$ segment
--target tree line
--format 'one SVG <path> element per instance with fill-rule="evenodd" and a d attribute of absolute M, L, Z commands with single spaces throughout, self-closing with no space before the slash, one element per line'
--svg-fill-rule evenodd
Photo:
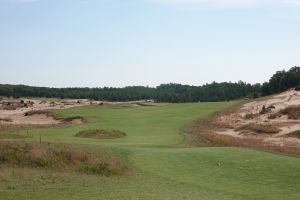
<path fill-rule="evenodd" d="M 273 75 L 269 81 L 270 82 L 266 82 L 262 85 L 261 90 L 262 95 L 269 95 L 285 91 L 286 90 L 291 88 L 295 88 L 300 86 L 300 67 L 294 67 L 287 71 L 283 70 L 284 71 L 278 71 Z"/>
<path fill-rule="evenodd" d="M 0 84 L 0 96 L 12 97 L 16 98 L 23 97 L 36 97 L 57 98 L 66 99 L 64 98 L 81 99 L 90 99 L 102 101 L 128 101 L 148 99 L 152 99 L 158 102 L 170 102 L 174 103 L 189 102 L 206 102 L 227 101 L 242 98 L 256 98 L 262 95 L 268 95 L 283 91 L 290 88 L 300 85 L 300 67 L 294 67 L 287 71 L 278 71 L 271 77 L 270 81 L 263 84 L 251 84 L 240 81 L 236 83 L 227 82 L 219 83 L 214 82 L 210 84 L 206 84 L 201 86 L 194 86 L 172 83 L 166 84 L 162 84 L 157 87 L 134 86 L 121 88 L 106 87 L 100 88 L 58 88 L 36 87 L 21 85 L 16 85 Z"/>

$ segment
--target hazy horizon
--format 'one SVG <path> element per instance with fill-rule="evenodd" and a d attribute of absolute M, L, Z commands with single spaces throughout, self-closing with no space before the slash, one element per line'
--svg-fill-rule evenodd
<path fill-rule="evenodd" d="M 178 83 L 198 86 L 215 81 L 220 82 L 236 82 L 240 80 L 250 83 L 262 83 L 268 80 L 276 71 L 290 68 L 294 66 L 300 66 L 300 0 L 248 0 L 244 1 L 228 0 L 124 0 L 60 0 L 0 0 L 0 54 L 1 84 L 20 84 L 33 86 L 54 87 L 120 87 L 137 85 L 154 87 L 164 83 Z"/>

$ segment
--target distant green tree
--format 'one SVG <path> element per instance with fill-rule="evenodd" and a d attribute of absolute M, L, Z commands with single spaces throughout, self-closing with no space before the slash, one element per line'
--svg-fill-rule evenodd
<path fill-rule="evenodd" d="M 194 86 L 178 84 L 176 83 L 162 84 L 155 88 L 139 86 L 135 86 L 120 88 L 113 88 L 109 87 L 99 88 L 58 88 L 36 87 L 21 85 L 0 85 L 0 96 L 15 97 L 36 97 L 59 98 L 90 99 L 106 101 L 127 101 L 147 99 L 152 99 L 158 102 L 170 102 L 174 103 L 187 102 L 225 101 L 237 99 L 246 97 L 253 98 L 259 97 L 261 95 L 268 95 L 283 91 L 290 88 L 295 87 L 300 85 L 300 67 L 294 67 L 287 71 L 278 71 L 270 78 L 269 82 L 262 84 L 248 84 L 242 81 L 236 83 L 226 82 L 218 83 L 214 82 L 200 86 Z"/>

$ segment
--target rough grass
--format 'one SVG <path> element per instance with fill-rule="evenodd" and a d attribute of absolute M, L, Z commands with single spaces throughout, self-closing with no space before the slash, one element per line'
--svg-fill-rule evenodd
<path fill-rule="evenodd" d="M 1 131 L 0 134 L 0 139 L 18 139 L 29 138 L 33 136 L 27 135 L 26 135 L 15 133 L 10 132 L 6 131 Z"/>
<path fill-rule="evenodd" d="M 64 170 L 71 170 L 80 172 L 88 174 L 95 174 L 105 176 L 115 175 L 123 173 L 126 167 L 119 162 L 115 160 L 106 160 L 98 156 L 92 154 L 86 151 L 76 148 L 68 146 L 48 143 L 46 144 L 42 143 L 42 144 L 23 142 L 5 142 L 1 141 L 0 144 L 0 165 L 8 166 L 13 167 L 26 167 L 47 169 Z"/>
<path fill-rule="evenodd" d="M 243 125 L 234 130 L 236 131 L 240 131 L 243 135 L 244 133 L 248 133 L 263 134 L 275 134 L 280 132 L 280 129 L 273 125 L 267 124 L 269 125 L 261 124 L 257 124 L 251 123 L 249 124 Z"/>
<path fill-rule="evenodd" d="M 126 136 L 126 133 L 123 132 L 118 130 L 113 129 L 109 130 L 101 129 L 96 129 L 92 130 L 85 130 L 81 131 L 74 135 L 76 137 L 87 138 L 104 139 L 112 139 L 124 137 Z"/>
<path fill-rule="evenodd" d="M 20 131 L 17 129 L 11 128 L 9 125 L 7 126 L 4 125 L 0 126 L 0 139 L 18 139 L 33 138 L 33 134 L 30 134 L 28 131 L 24 133 L 25 132 Z"/>

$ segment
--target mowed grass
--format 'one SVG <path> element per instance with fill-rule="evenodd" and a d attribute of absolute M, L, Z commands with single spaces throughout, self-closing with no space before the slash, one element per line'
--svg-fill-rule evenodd
<path fill-rule="evenodd" d="M 34 139 L 39 139 L 40 134 L 44 142 L 49 141 L 75 144 L 93 151 L 104 151 L 113 152 L 119 156 L 132 167 L 132 172 L 123 176 L 113 177 L 105 177 L 72 173 L 54 173 L 50 171 L 27 169 L 14 169 L 0 168 L 0 199 L 79 199 L 156 200 L 174 199 L 209 200 L 254 199 L 279 200 L 283 199 L 292 200 L 300 199 L 300 158 L 248 149 L 232 148 L 182 148 L 184 141 L 184 128 L 192 124 L 194 120 L 206 118 L 215 112 L 223 110 L 235 105 L 237 102 L 221 103 L 169 104 L 159 104 L 155 106 L 123 108 L 109 107 L 87 107 L 56 111 L 57 114 L 64 116 L 84 116 L 88 123 L 58 128 L 29 130 L 29 133 L 34 135 Z M 116 129 L 126 133 L 126 137 L 114 139 L 89 139 L 72 137 L 79 131 L 89 129 Z M 28 131 L 23 129 L 24 134 Z"/>
<path fill-rule="evenodd" d="M 222 196 L 214 199 L 279 199 L 299 199 L 300 195 L 300 159 L 296 158 L 247 149 L 229 148 L 186 148 L 182 149 L 167 149 L 151 150 L 145 149 L 134 155 L 132 159 L 136 166 L 140 169 L 148 173 L 184 184 L 199 187 L 199 190 L 206 191 L 208 196 L 215 194 Z"/>
<path fill-rule="evenodd" d="M 42 136 L 42 140 L 61 142 L 97 144 L 107 145 L 128 146 L 140 146 L 144 147 L 148 146 L 167 146 L 174 145 L 184 142 L 184 137 L 183 133 L 185 127 L 191 124 L 194 120 L 204 118 L 218 111 L 228 108 L 237 102 L 229 102 L 225 103 L 171 104 L 156 104 L 156 106 L 126 107 L 103 107 L 99 106 L 95 107 L 90 107 L 76 108 L 65 110 L 58 110 L 54 112 L 62 117 L 83 116 L 87 121 L 87 123 L 74 126 L 67 126 L 63 128 L 35 129 L 29 130 L 29 134 L 34 134 L 38 140 L 40 135 Z M 78 138 L 73 136 L 80 131 L 91 129 L 114 129 L 127 133 L 125 138 L 100 140 Z"/>

